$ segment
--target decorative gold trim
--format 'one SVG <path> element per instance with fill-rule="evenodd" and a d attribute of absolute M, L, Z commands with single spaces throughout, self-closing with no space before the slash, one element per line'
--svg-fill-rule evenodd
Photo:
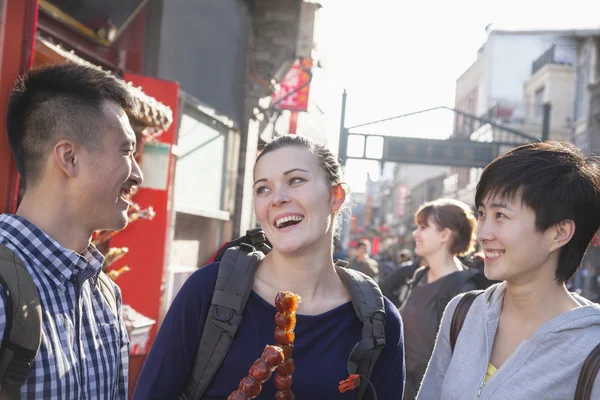
<path fill-rule="evenodd" d="M 86 37 L 93 40 L 99 44 L 106 47 L 110 46 L 110 42 L 100 37 L 91 29 L 87 27 L 55 6 L 48 2 L 48 0 L 39 0 L 39 9 L 43 11 L 64 24 L 70 27 L 79 33 Z"/>

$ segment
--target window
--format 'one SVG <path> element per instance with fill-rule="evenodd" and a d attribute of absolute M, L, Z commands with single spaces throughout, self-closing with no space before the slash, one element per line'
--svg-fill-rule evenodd
<path fill-rule="evenodd" d="M 198 215 L 214 217 L 218 214 L 222 214 L 224 203 L 223 195 L 225 186 L 230 183 L 225 174 L 225 165 L 227 161 L 226 144 L 228 128 L 200 110 L 193 104 L 187 101 L 182 103 L 182 113 L 180 121 L 178 140 L 178 157 L 176 163 L 176 167 L 174 190 L 174 205 L 176 210 Z"/>

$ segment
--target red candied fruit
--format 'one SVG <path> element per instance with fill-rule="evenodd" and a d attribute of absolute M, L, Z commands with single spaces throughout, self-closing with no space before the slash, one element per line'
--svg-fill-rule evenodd
<path fill-rule="evenodd" d="M 250 376 L 247 376 L 241 380 L 237 391 L 241 391 L 247 398 L 251 399 L 255 397 L 260 393 L 262 388 L 261 384 L 254 379 Z"/>
<path fill-rule="evenodd" d="M 238 390 L 237 390 L 233 392 L 228 396 L 227 400 L 246 400 L 247 398 Z"/>
<path fill-rule="evenodd" d="M 295 334 L 292 330 L 286 331 L 278 327 L 275 328 L 275 332 L 274 334 L 276 343 L 280 345 L 287 345 L 293 342 L 295 338 Z"/>
<path fill-rule="evenodd" d="M 279 292 L 276 296 L 275 300 L 275 304 L 277 311 L 285 314 L 294 312 L 296 311 L 301 300 L 300 296 L 294 294 L 294 293 L 287 291 L 283 292 Z"/>
<path fill-rule="evenodd" d="M 292 356 L 293 345 L 291 344 L 287 345 L 284 345 L 280 346 L 283 352 L 285 360 L 290 359 Z"/>
<path fill-rule="evenodd" d="M 275 380 L 275 385 L 278 390 L 287 390 L 291 388 L 292 382 L 292 376 L 290 375 L 276 375 Z"/>
<path fill-rule="evenodd" d="M 295 396 L 292 392 L 291 390 L 285 390 L 283 391 L 278 391 L 275 396 L 275 399 L 278 400 L 295 400 Z"/>
<path fill-rule="evenodd" d="M 277 312 L 275 316 L 275 320 L 276 326 L 284 330 L 292 330 L 295 328 L 296 324 L 296 314 L 295 312 L 287 314 L 281 313 L 282 312 Z"/>
<path fill-rule="evenodd" d="M 267 345 L 264 350 L 261 357 L 269 366 L 273 368 L 283 363 L 285 357 L 282 349 L 277 346 Z"/>
<path fill-rule="evenodd" d="M 259 359 L 254 362 L 249 371 L 249 376 L 253 378 L 260 383 L 263 383 L 271 377 L 272 372 L 271 368 L 263 359 Z"/>
<path fill-rule="evenodd" d="M 279 366 L 276 370 L 277 374 L 282 375 L 290 375 L 294 373 L 295 369 L 295 365 L 293 359 L 286 359 L 283 364 Z"/>
<path fill-rule="evenodd" d="M 277 311 L 283 313 L 284 311 L 283 301 L 286 296 L 286 292 L 279 292 L 276 296 L 275 300 L 275 304 Z"/>
<path fill-rule="evenodd" d="M 300 296 L 294 294 L 290 292 L 287 293 L 289 293 L 283 300 L 283 305 L 284 313 L 290 313 L 295 312 L 298 308 L 301 299 Z"/>

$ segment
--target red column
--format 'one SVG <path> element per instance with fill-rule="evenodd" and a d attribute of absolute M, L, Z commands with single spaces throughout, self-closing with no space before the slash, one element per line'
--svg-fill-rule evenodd
<path fill-rule="evenodd" d="M 125 264 L 132 269 L 118 277 L 116 283 L 120 286 L 123 296 L 123 303 L 129 305 L 136 311 L 158 322 L 161 304 L 163 275 L 167 259 L 167 245 L 170 238 L 169 234 L 174 159 L 173 155 L 169 153 L 166 190 L 146 188 L 141 188 L 132 200 L 144 210 L 152 206 L 156 213 L 153 220 L 137 220 L 110 240 L 110 247 L 126 247 L 130 250 L 125 256 L 110 266 L 117 270 Z M 123 77 L 127 82 L 131 81 L 135 86 L 141 86 L 144 92 L 171 108 L 175 119 L 178 114 L 179 83 L 126 73 Z M 130 361 L 129 390 L 129 398 L 131 398 L 145 358 L 145 354 L 131 355 Z M 168 131 L 164 132 L 158 139 L 161 144 L 171 146 L 175 143 L 176 137 L 177 121 L 175 120 Z M 157 324 L 151 330 L 146 349 L 148 351 L 155 337 Z M 142 170 L 147 169 L 145 165 L 144 154 L 142 152 L 141 165 Z"/>
<path fill-rule="evenodd" d="M 142 187 L 132 200 L 144 209 L 152 206 L 156 213 L 153 220 L 138 220 L 132 223 L 125 229 L 110 240 L 110 247 L 126 247 L 130 250 L 124 257 L 113 264 L 115 270 L 126 264 L 132 269 L 121 275 L 116 282 L 122 290 L 124 303 L 129 305 L 135 310 L 146 316 L 158 321 L 161 296 L 161 288 L 164 268 L 166 261 L 166 249 L 169 238 L 168 231 L 170 220 L 171 205 L 170 203 L 174 163 L 174 157 L 170 153 L 168 165 L 167 190 L 144 188 Z M 142 87 L 145 93 L 155 98 L 171 108 L 175 117 L 177 114 L 179 87 L 178 83 L 126 73 L 123 77 L 127 82 L 131 81 L 134 85 Z M 173 145 L 175 140 L 177 124 L 175 120 L 168 131 L 164 132 L 158 139 L 162 144 Z M 154 327 L 150 336 L 149 345 L 152 343 L 156 330 Z M 144 171 L 144 157 L 142 153 L 141 167 Z"/>
<path fill-rule="evenodd" d="M 17 203 L 18 181 L 18 175 L 14 161 L 11 154 L 7 138 L 6 125 L 6 113 L 10 92 L 17 77 L 32 66 L 37 22 L 38 0 L 3 0 L 2 20 L 0 28 L 0 142 L 0 213 L 7 212 L 15 212 Z"/>

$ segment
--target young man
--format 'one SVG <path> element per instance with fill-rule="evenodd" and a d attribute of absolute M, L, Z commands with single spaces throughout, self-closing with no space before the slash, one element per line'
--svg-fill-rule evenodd
<path fill-rule="evenodd" d="M 370 251 L 370 244 L 367 240 L 363 240 L 358 243 L 356 247 L 356 251 L 355 258 L 351 260 L 350 267 L 359 271 L 367 275 L 377 281 L 379 277 L 379 266 L 377 261 L 369 257 Z"/>
<path fill-rule="evenodd" d="M 20 392 L 22 398 L 51 399 L 127 399 L 129 343 L 126 330 L 121 318 L 121 299 L 119 291 L 115 284 L 118 313 L 117 317 L 98 288 L 98 277 L 104 258 L 90 242 L 94 230 L 120 230 L 128 224 L 127 212 L 131 187 L 142 184 L 142 174 L 133 156 L 136 146 L 136 138 L 124 110 L 132 104 L 126 87 L 105 72 L 73 64 L 63 64 L 32 70 L 18 81 L 11 95 L 7 114 L 9 143 L 18 169 L 25 183 L 25 191 L 16 215 L 0 214 L 0 243 L 12 250 L 23 261 L 38 290 L 42 309 L 42 340 L 39 352 Z M 6 316 L 6 292 L 0 289 L 0 316 Z M 0 318 L 0 338 L 6 329 L 6 318 Z"/>
<path fill-rule="evenodd" d="M 573 399 L 582 365 L 587 356 L 600 342 L 600 306 L 566 290 L 565 283 L 576 271 L 594 235 L 600 226 L 600 168 L 596 161 L 584 157 L 574 145 L 564 142 L 545 142 L 520 146 L 496 159 L 484 169 L 476 194 L 478 213 L 477 236 L 485 255 L 485 274 L 489 279 L 505 281 L 489 288 L 475 299 L 468 312 L 453 352 L 450 345 L 450 325 L 460 296 L 455 297 L 446 308 L 435 347 L 417 399 L 477 399 L 546 400 Z M 600 399 L 600 376 L 596 376 L 591 399 Z"/>

